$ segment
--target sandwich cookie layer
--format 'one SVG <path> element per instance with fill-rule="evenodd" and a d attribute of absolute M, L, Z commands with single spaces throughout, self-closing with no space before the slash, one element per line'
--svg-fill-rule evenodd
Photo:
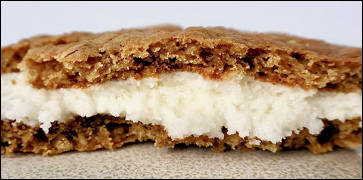
<path fill-rule="evenodd" d="M 46 155 L 52 155 L 74 150 L 79 151 L 92 151 L 98 149 L 114 149 L 119 148 L 127 144 L 136 142 L 151 141 L 158 147 L 174 147 L 180 144 L 191 145 L 195 145 L 199 147 L 209 147 L 214 151 L 221 152 L 230 149 L 248 151 L 259 149 L 274 152 L 284 150 L 306 148 L 315 153 L 323 153 L 331 151 L 336 147 L 355 148 L 361 146 L 362 138 L 362 128 L 358 126 L 362 119 L 359 118 L 347 120 L 343 122 L 336 120 L 331 121 L 323 120 L 324 124 L 324 128 L 319 135 L 313 135 L 305 128 L 298 133 L 294 133 L 278 143 L 272 143 L 268 141 L 262 141 L 257 138 L 241 137 L 236 133 L 229 136 L 227 128 L 223 128 L 224 139 L 206 137 L 204 136 L 189 136 L 182 139 L 171 139 L 162 126 L 149 124 L 137 123 L 113 116 L 98 115 L 87 118 L 78 117 L 74 120 L 63 123 L 54 122 L 46 135 L 40 127 L 31 127 L 21 123 L 16 123 L 10 120 L 1 120 L 1 154 L 11 155 L 14 152 L 31 152 Z"/>
<path fill-rule="evenodd" d="M 273 33 L 260 33 L 246 32 L 220 27 L 192 27 L 184 29 L 177 26 L 156 26 L 147 28 L 127 29 L 92 34 L 92 33 L 77 32 L 55 36 L 38 36 L 29 38 L 1 49 L 1 73 L 23 71 L 28 73 L 29 82 L 35 87 L 48 89 L 89 87 L 95 84 L 99 84 L 112 80 L 128 79 L 130 77 L 141 79 L 147 77 L 154 77 L 160 74 L 178 71 L 186 71 L 201 74 L 212 79 L 223 79 L 225 75 L 231 72 L 237 72 L 243 75 L 247 75 L 266 82 L 290 86 L 298 85 L 304 89 L 322 89 L 330 91 L 349 92 L 362 89 L 362 52 L 361 48 L 334 45 L 322 41 L 283 34 Z"/>
<path fill-rule="evenodd" d="M 109 81 L 102 84 L 97 84 L 83 89 L 73 88 L 50 90 L 33 88 L 22 73 L 9 73 L 1 75 L 1 119 L 8 119 L 34 127 L 39 125 L 47 134 L 53 122 L 61 123 L 71 121 L 76 117 L 91 117 L 99 114 L 117 117 L 124 117 L 132 122 L 162 126 L 171 139 L 181 139 L 191 136 L 204 136 L 223 139 L 225 135 L 222 131 L 223 127 L 227 129 L 229 135 L 237 133 L 241 137 L 250 137 L 274 143 L 280 142 L 285 138 L 306 128 L 311 134 L 319 134 L 324 126 L 322 119 L 344 121 L 350 119 L 361 118 L 362 112 L 362 92 L 358 91 L 347 93 L 312 90 L 304 90 L 298 87 L 290 87 L 263 82 L 247 76 L 233 76 L 228 80 L 219 81 L 206 79 L 197 73 L 183 72 L 176 72 L 165 74 L 161 74 L 159 78 L 145 78 L 138 80 L 131 78 L 125 80 Z"/>

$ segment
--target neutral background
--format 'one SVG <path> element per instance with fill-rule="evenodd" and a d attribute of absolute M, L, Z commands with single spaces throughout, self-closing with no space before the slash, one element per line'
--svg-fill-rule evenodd
<path fill-rule="evenodd" d="M 21 39 L 38 34 L 58 34 L 73 31 L 84 31 L 99 32 L 124 28 L 170 23 L 185 27 L 192 26 L 225 26 L 243 30 L 265 32 L 272 31 L 284 32 L 306 37 L 322 39 L 329 42 L 346 45 L 361 47 L 362 41 L 362 2 L 1 2 L 1 46 L 16 42 Z"/>
<path fill-rule="evenodd" d="M 224 26 L 241 30 L 264 32 L 283 32 L 311 38 L 321 39 L 333 43 L 358 47 L 362 47 L 362 2 L 1 2 L 1 47 L 5 46 L 31 36 L 41 34 L 59 34 L 74 31 L 83 31 L 98 32 L 160 24 L 176 24 L 184 27 L 193 26 Z M 236 151 L 223 153 L 212 153 L 208 150 L 195 148 L 174 150 L 158 150 L 150 144 L 142 144 L 135 146 L 130 146 L 114 151 L 99 151 L 88 153 L 71 153 L 47 158 L 25 154 L 10 158 L 1 157 L 1 178 L 63 178 L 67 177 L 84 178 L 91 176 L 92 178 L 127 177 L 149 178 L 154 177 L 167 177 L 176 178 L 181 177 L 200 178 L 207 177 L 254 178 L 310 178 L 362 178 L 362 160 L 356 155 L 354 151 L 342 150 L 318 156 L 305 151 L 294 151 L 275 154 L 260 151 L 243 155 Z M 358 148 L 358 154 L 362 157 L 362 149 Z"/>

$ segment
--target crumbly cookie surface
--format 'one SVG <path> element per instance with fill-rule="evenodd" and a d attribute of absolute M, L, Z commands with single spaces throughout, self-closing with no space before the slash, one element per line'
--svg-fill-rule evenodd
<path fill-rule="evenodd" d="M 337 147 L 348 147 L 353 148 L 361 145 L 362 137 L 362 130 L 359 126 L 360 118 L 349 120 L 342 122 L 337 120 L 333 121 L 324 121 L 325 127 L 318 136 L 310 134 L 308 130 L 304 129 L 297 134 L 294 133 L 279 143 L 274 144 L 265 140 L 257 144 L 255 138 L 241 138 L 238 134 L 228 135 L 225 128 L 221 129 L 224 133 L 224 139 L 212 138 L 205 136 L 190 136 L 183 139 L 172 140 L 162 126 L 148 124 L 136 123 L 116 117 L 98 115 L 88 118 L 83 118 L 79 117 L 74 120 L 67 123 L 53 123 L 49 133 L 45 134 L 39 127 L 30 127 L 21 123 L 11 123 L 14 121 L 1 121 L 1 154 L 10 154 L 14 152 L 29 152 L 46 155 L 57 154 L 73 150 L 78 151 L 92 151 L 98 149 L 114 149 L 119 148 L 128 143 L 148 141 L 153 141 L 157 147 L 173 147 L 178 144 L 192 145 L 196 145 L 200 147 L 210 147 L 215 151 L 224 151 L 230 149 L 236 149 L 249 150 L 260 149 L 274 152 L 282 150 L 306 148 L 315 153 L 324 153 L 332 150 Z"/>
<path fill-rule="evenodd" d="M 94 34 L 83 32 L 74 32 L 72 33 L 66 34 L 58 36 L 42 35 L 36 36 L 31 38 L 25 39 L 15 44 L 2 48 L 1 49 L 1 73 L 18 72 L 19 68 L 17 66 L 23 59 L 29 50 L 32 49 L 49 45 L 53 45 L 55 46 L 63 44 L 67 44 L 77 42 L 83 39 L 90 38 Z"/>
<path fill-rule="evenodd" d="M 278 84 L 293 86 L 298 85 L 306 89 L 317 89 L 341 91 L 353 91 L 362 88 L 362 55 L 361 48 L 357 48 L 333 45 L 321 41 L 274 33 L 265 34 L 244 32 L 219 27 L 211 28 L 193 27 L 185 29 L 174 26 L 159 26 L 140 29 L 129 29 L 96 34 L 86 33 L 77 33 L 58 36 L 44 36 L 32 38 L 10 46 L 2 48 L 2 73 L 20 70 L 25 70 L 29 73 L 30 81 L 35 87 L 52 89 L 61 88 L 80 88 L 114 79 L 126 79 L 130 77 L 140 78 L 153 76 L 174 71 L 186 71 L 200 73 L 206 77 L 218 80 L 226 78 L 232 73 L 238 73 L 255 77 L 260 80 Z"/>

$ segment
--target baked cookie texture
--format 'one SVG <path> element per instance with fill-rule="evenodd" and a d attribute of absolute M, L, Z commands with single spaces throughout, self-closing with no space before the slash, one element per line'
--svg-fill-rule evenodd
<path fill-rule="evenodd" d="M 226 79 L 236 74 L 251 76 L 262 81 L 289 86 L 299 86 L 305 89 L 317 89 L 323 91 L 350 92 L 362 90 L 362 53 L 360 48 L 333 45 L 320 41 L 283 34 L 242 32 L 220 27 L 211 28 L 193 27 L 185 29 L 175 26 L 157 26 L 141 29 L 131 29 L 100 33 L 75 32 L 58 36 L 39 36 L 27 39 L 1 49 L 1 73 L 17 72 L 28 73 L 29 83 L 39 89 L 84 88 L 111 80 L 125 79 L 132 77 L 139 79 L 146 77 L 157 77 L 162 73 L 181 71 L 194 72 L 217 81 Z M 162 126 L 127 121 L 124 117 L 116 117 L 104 115 L 97 115 L 92 117 L 78 117 L 65 123 L 54 122 L 46 135 L 40 127 L 32 127 L 6 119 L 1 119 L 1 154 L 9 154 L 16 152 L 30 152 L 46 155 L 51 155 L 74 150 L 79 151 L 90 151 L 98 149 L 116 149 L 128 143 L 147 141 L 154 141 L 156 146 L 160 147 L 164 146 L 173 147 L 178 144 L 195 145 L 202 147 L 210 147 L 216 151 L 235 149 L 249 150 L 260 149 L 275 152 L 280 150 L 306 148 L 315 153 L 322 153 L 330 151 L 337 147 L 354 147 L 361 146 L 362 137 L 361 118 L 351 119 L 344 122 L 336 120 L 332 121 L 324 120 L 324 128 L 319 135 L 310 134 L 307 128 L 286 138 L 281 142 L 274 144 L 268 141 L 257 143 L 260 139 L 241 138 L 238 134 L 228 135 L 228 129 L 222 128 L 224 139 L 212 138 L 205 136 L 190 136 L 183 139 L 171 139 Z"/>
<path fill-rule="evenodd" d="M 97 115 L 89 118 L 78 117 L 73 121 L 66 123 L 60 123 L 54 122 L 47 135 L 38 127 L 33 128 L 20 123 L 13 124 L 12 121 L 1 121 L 1 153 L 8 155 L 18 151 L 23 152 L 29 152 L 46 155 L 52 155 L 74 150 L 79 151 L 92 151 L 98 149 L 107 149 L 112 150 L 123 146 L 129 143 L 148 141 L 153 141 L 157 147 L 173 147 L 178 144 L 193 145 L 200 147 L 211 147 L 213 151 L 221 152 L 230 149 L 250 150 L 259 149 L 266 150 L 274 152 L 284 150 L 292 149 L 307 148 L 312 152 L 318 154 L 331 151 L 336 147 L 347 147 L 354 148 L 361 145 L 362 137 L 362 130 L 359 126 L 360 118 L 354 119 L 343 122 L 337 120 L 331 121 L 324 120 L 325 127 L 320 135 L 311 135 L 307 129 L 303 129 L 298 134 L 294 133 L 279 143 L 274 144 L 268 141 L 262 141 L 256 145 L 255 141 L 259 139 L 251 138 L 241 138 L 238 134 L 228 135 L 225 128 L 220 129 L 224 132 L 224 139 L 212 138 L 205 136 L 190 136 L 183 139 L 172 140 L 162 126 L 138 123 L 126 120 L 122 118 L 101 115 Z"/>
<path fill-rule="evenodd" d="M 37 36 L 30 38 L 22 40 L 18 43 L 5 47 L 1 48 L 1 73 L 14 72 L 18 72 L 19 70 L 17 66 L 23 59 L 29 49 L 31 49 L 48 45 L 55 45 L 66 44 L 79 41 L 83 39 L 87 38 L 92 35 L 91 33 L 81 32 L 74 32 L 72 33 L 66 34 L 58 36 L 42 35 Z"/>
<path fill-rule="evenodd" d="M 21 70 L 28 72 L 30 80 L 34 87 L 51 89 L 76 87 L 74 88 L 87 87 L 96 83 L 100 83 L 113 79 L 125 79 L 132 77 L 139 79 L 144 77 L 157 76 L 161 73 L 176 71 L 183 71 L 196 72 L 213 79 L 225 79 L 232 72 L 256 77 L 257 79 L 277 84 L 292 86 L 298 85 L 306 89 L 317 89 L 349 92 L 362 88 L 362 53 L 361 48 L 356 48 L 329 44 L 322 41 L 302 38 L 285 34 L 269 33 L 256 33 L 244 32 L 218 27 L 211 28 L 193 27 L 185 29 L 175 26 L 158 26 L 140 29 L 130 29 L 96 34 L 86 33 L 76 33 L 57 36 L 41 36 L 28 39 L 2 49 L 2 59 L 1 73 Z"/>

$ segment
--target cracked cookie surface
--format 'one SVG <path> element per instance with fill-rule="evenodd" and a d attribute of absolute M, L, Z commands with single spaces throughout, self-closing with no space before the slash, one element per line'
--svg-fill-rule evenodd
<path fill-rule="evenodd" d="M 16 71 L 20 69 L 28 71 L 30 80 L 34 87 L 51 89 L 62 88 L 80 88 L 115 79 L 125 79 L 132 77 L 139 79 L 145 77 L 156 77 L 160 74 L 176 71 L 196 72 L 214 80 L 228 78 L 230 73 L 235 73 L 252 76 L 263 81 L 291 86 L 297 85 L 307 89 L 316 89 L 340 91 L 346 92 L 361 89 L 362 69 L 362 57 L 361 48 L 356 48 L 329 44 L 322 41 L 307 39 L 289 35 L 272 33 L 257 33 L 243 32 L 219 27 L 211 28 L 193 27 L 185 29 L 175 26 L 157 26 L 139 29 L 129 29 L 95 34 L 87 33 L 76 33 L 57 36 L 41 36 L 28 39 L 2 49 L 2 73 Z"/>

